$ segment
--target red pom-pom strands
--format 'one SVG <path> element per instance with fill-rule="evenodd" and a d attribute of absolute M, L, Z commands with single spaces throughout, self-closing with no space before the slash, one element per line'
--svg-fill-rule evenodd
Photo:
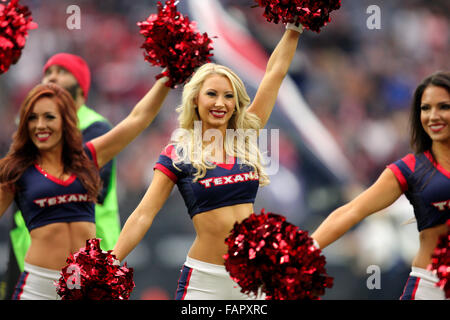
<path fill-rule="evenodd" d="M 325 269 L 325 257 L 321 255 L 321 250 L 314 246 L 313 241 L 306 231 L 301 231 L 298 227 L 287 222 L 283 216 L 272 213 L 265 213 L 263 209 L 259 215 L 253 214 L 241 222 L 235 224 L 230 235 L 225 241 L 228 246 L 228 253 L 224 256 L 225 266 L 231 277 L 240 286 L 243 293 L 257 295 L 259 291 L 264 292 L 267 300 L 284 300 L 317 299 L 325 293 L 325 288 L 331 288 L 333 284 L 333 278 L 328 276 Z"/>
<path fill-rule="evenodd" d="M 341 6 L 341 0 L 255 0 L 259 6 L 265 9 L 263 16 L 270 22 L 279 23 L 280 21 L 283 23 L 300 23 L 307 29 L 319 33 L 321 28 L 331 21 L 330 16 L 331 11 L 338 10 Z"/>
<path fill-rule="evenodd" d="M 446 299 L 450 298 L 450 240 L 450 218 L 446 223 L 448 227 L 447 233 L 441 236 L 438 241 L 437 245 L 433 253 L 431 263 L 428 267 L 428 269 L 433 271 L 437 276 L 440 280 L 435 285 L 439 287 L 444 291 Z"/>
<path fill-rule="evenodd" d="M 31 13 L 27 6 L 23 6 L 19 4 L 19 0 L 11 0 L 7 5 L 5 0 L 1 0 L 0 3 L 0 75 L 8 71 L 11 65 L 17 63 L 21 55 L 23 49 L 25 45 L 28 34 L 28 30 L 36 29 L 38 25 L 32 21 Z"/>
<path fill-rule="evenodd" d="M 91 239 L 86 241 L 86 246 L 70 256 L 67 260 L 67 265 L 62 269 L 61 276 L 57 284 L 57 293 L 61 296 L 62 300 L 128 300 L 131 293 L 135 285 L 133 279 L 133 269 L 127 267 L 126 262 L 122 267 L 110 252 L 103 251 L 100 247 L 100 239 Z"/>
<path fill-rule="evenodd" d="M 174 88 L 176 85 L 184 83 L 199 66 L 210 61 L 212 46 L 212 40 L 208 37 L 207 33 L 200 34 L 196 29 L 196 23 L 190 21 L 188 17 L 183 15 L 177 11 L 176 2 L 173 0 L 168 0 L 164 6 L 158 1 L 158 10 L 157 14 L 152 14 L 144 21 L 136 23 L 140 28 L 140 33 L 145 37 L 145 41 L 141 48 L 145 49 L 145 60 L 154 65 L 166 68 L 162 73 L 157 75 L 157 79 L 161 78 L 165 76 L 169 78 L 165 85 Z"/>

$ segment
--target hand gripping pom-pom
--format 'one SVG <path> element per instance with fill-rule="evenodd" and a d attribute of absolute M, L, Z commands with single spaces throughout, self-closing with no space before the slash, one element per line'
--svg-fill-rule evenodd
<path fill-rule="evenodd" d="M 190 21 L 188 17 L 178 12 L 175 4 L 175 0 L 169 0 L 164 7 L 159 0 L 157 4 L 158 11 L 156 14 L 152 14 L 144 21 L 136 23 L 140 28 L 140 32 L 145 38 L 145 43 L 141 46 L 145 51 L 144 56 L 146 61 L 155 66 L 160 66 L 166 69 L 161 73 L 157 75 L 157 79 L 164 77 L 169 79 L 166 83 L 166 86 L 174 88 L 179 84 L 183 84 L 192 74 L 201 65 L 210 61 L 212 46 L 212 40 L 208 37 L 207 33 L 200 34 L 196 29 L 196 23 Z"/>
<path fill-rule="evenodd" d="M 62 270 L 60 280 L 56 283 L 58 295 L 64 300 L 128 300 L 135 285 L 133 279 L 133 269 L 127 267 L 126 263 L 122 266 L 116 262 L 115 256 L 108 252 L 101 250 L 100 245 L 100 239 L 91 239 L 86 241 L 86 246 L 80 249 L 77 253 L 73 254 L 66 260 L 67 264 Z"/>
<path fill-rule="evenodd" d="M 431 263 L 428 267 L 428 270 L 432 270 L 437 276 L 439 280 L 435 285 L 439 287 L 444 291 L 446 299 L 450 299 L 450 234 L 450 218 L 446 223 L 448 228 L 446 233 L 440 236 L 436 247 L 433 252 L 432 257 Z"/>
<path fill-rule="evenodd" d="M 262 211 L 259 215 L 253 214 L 241 222 L 235 224 L 229 236 L 225 241 L 228 247 L 228 253 L 224 256 L 225 266 L 231 277 L 240 286 L 243 293 L 257 295 L 259 291 L 265 292 L 267 300 L 284 300 L 317 299 L 325 293 L 325 288 L 331 288 L 333 284 L 333 278 L 328 276 L 325 269 L 326 258 L 321 255 L 321 250 L 314 246 L 313 240 L 306 232 L 287 222 L 283 216 Z"/>
<path fill-rule="evenodd" d="M 28 30 L 36 29 L 38 25 L 32 21 L 31 13 L 27 6 L 23 6 L 19 4 L 19 0 L 12 0 L 7 4 L 5 4 L 6 0 L 1 0 L 0 3 L 0 75 L 8 71 L 11 65 L 17 63 L 22 53 L 22 51 L 25 45 L 28 34 Z"/>
<path fill-rule="evenodd" d="M 331 21 L 330 14 L 332 10 L 338 10 L 341 6 L 341 0 L 255 0 L 260 7 L 264 8 L 264 13 L 263 15 L 267 21 L 277 23 L 291 23 L 300 24 L 307 29 L 319 33 L 321 28 L 326 25 Z"/>

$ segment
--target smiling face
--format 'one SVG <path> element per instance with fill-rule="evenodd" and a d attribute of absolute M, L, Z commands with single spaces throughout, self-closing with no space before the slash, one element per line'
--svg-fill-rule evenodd
<path fill-rule="evenodd" d="M 424 90 L 422 97 L 420 109 L 420 120 L 425 131 L 429 136 L 433 142 L 443 143 L 449 145 L 450 143 L 450 130 L 449 126 L 450 122 L 450 93 L 445 88 L 431 85 Z"/>
<path fill-rule="evenodd" d="M 43 97 L 38 99 L 35 104 L 27 119 L 28 131 L 30 138 L 39 151 L 50 151 L 56 148 L 62 148 L 63 134 L 63 122 L 61 114 L 57 105 L 51 98 Z"/>
<path fill-rule="evenodd" d="M 213 74 L 206 78 L 201 87 L 199 93 L 195 102 L 198 107 L 198 112 L 200 119 L 202 122 L 203 132 L 212 128 L 220 130 L 224 133 L 228 126 L 228 122 L 233 115 L 236 105 L 235 95 L 230 81 L 227 77 L 217 74 Z"/>

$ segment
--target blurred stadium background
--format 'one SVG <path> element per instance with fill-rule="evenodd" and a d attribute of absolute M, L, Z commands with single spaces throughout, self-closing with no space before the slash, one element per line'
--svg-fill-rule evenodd
<path fill-rule="evenodd" d="M 408 117 L 410 98 L 415 87 L 423 77 L 435 71 L 449 68 L 450 30 L 450 2 L 443 0 L 343 0 L 341 9 L 331 14 L 332 22 L 319 33 L 306 32 L 301 38 L 297 53 L 267 128 L 279 130 L 279 169 L 271 178 L 271 184 L 260 190 L 255 205 L 255 211 L 264 210 L 284 214 L 291 223 L 312 232 L 330 212 L 352 198 L 376 179 L 386 165 L 409 152 Z M 5 156 L 10 144 L 18 109 L 27 92 L 40 81 L 43 66 L 48 57 L 58 52 L 68 52 L 84 56 L 91 68 L 93 81 L 87 104 L 117 125 L 151 86 L 159 70 L 144 61 L 141 46 L 143 41 L 136 23 L 156 11 L 156 1 L 133 0 L 73 1 L 61 0 L 55 1 L 21 0 L 22 4 L 29 5 L 39 29 L 32 30 L 20 61 L 0 78 L 0 156 Z M 328 273 L 335 278 L 335 285 L 322 299 L 398 299 L 402 292 L 418 242 L 418 232 L 415 224 L 405 224 L 413 215 L 412 209 L 403 196 L 390 208 L 367 219 L 325 250 Z M 214 61 L 232 67 L 247 85 L 249 94 L 253 98 L 267 58 L 284 31 L 283 26 L 265 22 L 261 8 L 253 8 L 254 0 L 180 0 L 179 10 L 198 22 L 199 30 L 214 38 Z M 173 299 L 180 269 L 194 236 L 194 231 L 176 187 L 145 238 L 126 260 L 134 268 L 136 286 L 131 299 Z M 180 103 L 181 91 L 179 87 L 171 92 L 155 122 L 118 156 L 118 179 L 119 201 L 122 225 L 139 202 L 151 180 L 155 161 L 177 124 L 174 109 Z M 10 209 L 0 221 L 0 280 L 7 269 L 9 235 L 12 217 Z M 81 10 L 81 30 L 69 30 L 66 25 L 68 5 L 78 5 Z M 381 29 L 369 29 L 366 22 L 372 14 L 366 10 L 371 5 L 378 5 L 381 13 Z M 369 289 L 367 282 L 373 272 L 370 266 L 377 266 L 381 272 L 380 288 Z"/>

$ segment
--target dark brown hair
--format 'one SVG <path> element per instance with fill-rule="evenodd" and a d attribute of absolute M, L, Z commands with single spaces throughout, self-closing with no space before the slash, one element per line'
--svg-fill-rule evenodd
<path fill-rule="evenodd" d="M 445 88 L 450 94 L 450 72 L 446 71 L 441 71 L 433 74 L 424 79 L 418 86 L 415 91 L 413 96 L 413 100 L 411 105 L 410 122 L 411 138 L 410 143 L 413 150 L 417 153 L 422 153 L 428 150 L 431 150 L 432 141 L 431 139 L 424 129 L 421 122 L 421 106 L 422 96 L 425 90 L 429 86 L 435 86 Z"/>
<path fill-rule="evenodd" d="M 15 184 L 27 168 L 37 162 L 39 154 L 39 150 L 31 140 L 28 128 L 28 119 L 33 109 L 36 102 L 43 97 L 49 98 L 55 102 L 58 108 L 62 118 L 63 134 L 63 141 L 62 160 L 64 168 L 64 172 L 72 173 L 76 175 L 86 189 L 91 199 L 96 200 L 100 190 L 101 182 L 98 170 L 93 162 L 87 156 L 83 148 L 82 135 L 77 126 L 78 121 L 75 104 L 69 93 L 61 87 L 55 84 L 50 83 L 37 85 L 28 94 L 21 106 L 20 111 L 20 119 L 17 131 L 13 135 L 13 140 L 7 155 L 2 159 L 0 159 L 0 183 L 4 187 L 6 187 L 13 191 L 15 190 Z"/>

